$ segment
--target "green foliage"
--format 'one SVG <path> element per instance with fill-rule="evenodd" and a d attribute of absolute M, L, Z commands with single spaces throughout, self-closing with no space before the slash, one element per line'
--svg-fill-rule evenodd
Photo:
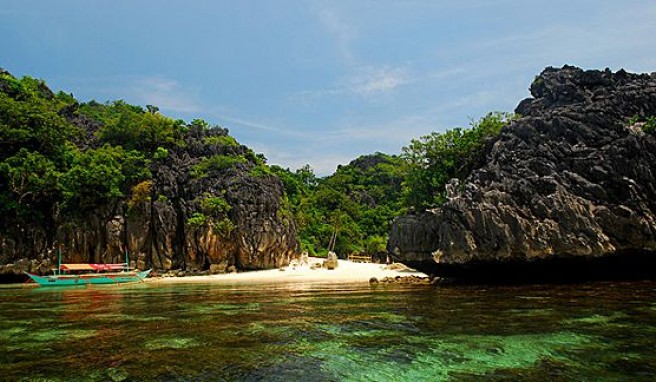
<path fill-rule="evenodd" d="M 378 250 L 382 247 L 369 242 L 373 240 L 379 244 L 385 241 L 391 219 L 403 211 L 401 203 L 401 182 L 405 175 L 405 163 L 398 157 L 378 153 L 356 159 L 346 166 L 340 166 L 334 175 L 319 180 L 308 165 L 293 172 L 276 166 L 271 166 L 271 171 L 282 180 L 299 232 L 301 249 L 316 255 L 325 254 L 329 249 L 333 249 L 342 256 L 355 252 Z"/>
<path fill-rule="evenodd" d="M 0 187 L 0 210 L 4 214 L 9 214 L 40 219 L 44 217 L 53 202 L 60 196 L 59 181 L 62 175 L 53 162 L 43 155 L 37 152 L 31 152 L 26 149 L 21 149 L 17 154 L 0 163 Z"/>
<path fill-rule="evenodd" d="M 544 82 L 544 78 L 541 76 L 537 75 L 536 77 L 535 75 L 534 81 L 532 83 L 533 86 L 539 86 L 543 84 Z"/>
<path fill-rule="evenodd" d="M 64 176 L 62 180 L 63 193 L 69 206 L 74 209 L 86 209 L 97 205 L 106 203 L 109 199 L 123 196 L 121 186 L 126 179 L 121 171 L 120 164 L 109 148 L 105 147 L 104 149 L 86 151 L 75 157 L 72 167 Z"/>
<path fill-rule="evenodd" d="M 128 203 L 128 207 L 131 209 L 137 205 L 150 200 L 152 187 L 153 187 L 153 180 L 146 180 L 139 183 L 132 188 L 132 195 Z"/>
<path fill-rule="evenodd" d="M 60 184 L 61 177 L 68 169 L 72 156 L 77 149 L 69 142 L 81 131 L 68 123 L 58 112 L 68 101 L 58 100 L 42 81 L 27 77 L 18 80 L 6 73 L 0 73 L 0 212 L 2 221 L 18 218 L 23 219 L 31 219 L 43 223 L 51 218 L 53 212 L 62 196 Z"/>
<path fill-rule="evenodd" d="M 217 233 L 221 234 L 222 235 L 227 236 L 235 229 L 235 225 L 234 224 L 231 220 L 227 218 L 223 218 L 223 219 L 218 220 L 213 223 L 213 227 Z"/>
<path fill-rule="evenodd" d="M 220 135 L 218 136 L 209 136 L 204 138 L 203 140 L 205 144 L 210 145 L 226 146 L 235 147 L 239 146 L 239 144 L 235 138 L 231 136 L 227 135 Z"/>
<path fill-rule="evenodd" d="M 650 116 L 652 117 L 647 117 L 645 121 L 645 125 L 643 127 L 643 131 L 647 133 L 654 134 L 656 134 L 656 116 Z"/>
<path fill-rule="evenodd" d="M 629 126 L 631 126 L 643 121 L 643 118 L 639 115 L 637 114 L 630 118 L 628 122 Z"/>
<path fill-rule="evenodd" d="M 207 122 L 202 119 L 194 119 L 190 122 L 189 127 L 196 128 L 202 131 L 207 130 L 211 128 L 211 125 Z"/>
<path fill-rule="evenodd" d="M 264 164 L 258 164 L 249 171 L 250 175 L 254 177 L 263 177 L 271 175 L 272 173 L 271 169 L 266 165 Z"/>
<path fill-rule="evenodd" d="M 207 217 L 203 214 L 199 212 L 192 213 L 192 217 L 188 218 L 186 222 L 189 225 L 198 227 L 203 226 L 205 225 L 207 221 Z"/>
<path fill-rule="evenodd" d="M 645 133 L 656 134 L 656 116 L 649 116 L 645 117 L 640 115 L 635 115 L 628 120 L 629 127 L 637 124 L 642 124 L 642 129 Z"/>
<path fill-rule="evenodd" d="M 404 183 L 404 202 L 406 206 L 421 209 L 431 208 L 439 205 L 444 201 L 446 184 L 453 178 L 462 179 L 469 175 L 475 166 L 482 158 L 485 143 L 488 138 L 498 135 L 502 127 L 510 123 L 514 116 L 507 113 L 496 112 L 488 114 L 478 121 L 471 123 L 470 129 L 455 128 L 442 133 L 435 132 L 419 139 L 412 140 L 410 144 L 403 148 L 403 156 L 409 167 L 408 175 Z"/>
<path fill-rule="evenodd" d="M 24 87 L 22 81 L 6 73 L 0 73 L 0 83 L 4 89 L 4 92 L 8 95 L 14 98 L 24 93 L 25 93 Z"/>
<path fill-rule="evenodd" d="M 157 148 L 154 154 L 153 155 L 153 159 L 158 160 L 162 160 L 168 157 L 169 153 L 168 150 L 162 147 L 157 147 Z"/>
<path fill-rule="evenodd" d="M 371 236 L 366 239 L 365 244 L 365 252 L 371 254 L 383 252 L 386 250 L 387 242 L 387 237 L 379 236 Z"/>
<path fill-rule="evenodd" d="M 228 215 L 229 212 L 232 208 L 226 200 L 221 197 L 205 193 L 203 197 L 198 201 L 201 212 L 196 212 L 192 214 L 192 217 L 187 220 L 187 224 L 194 226 L 203 226 L 210 225 L 218 233 L 226 236 L 230 234 L 235 227 L 234 223 L 230 219 Z"/>
<path fill-rule="evenodd" d="M 203 158 L 199 163 L 193 166 L 190 175 L 194 178 L 203 178 L 208 176 L 212 172 L 218 172 L 236 165 L 240 163 L 246 163 L 247 159 L 242 156 L 214 155 L 216 156 L 207 157 Z"/>
<path fill-rule="evenodd" d="M 142 154 L 134 151 L 126 151 L 119 147 L 105 145 L 100 148 L 77 153 L 73 156 L 71 167 L 62 177 L 61 186 L 63 192 L 65 205 L 72 210 L 81 211 L 107 203 L 110 199 L 123 197 L 136 182 L 150 176 L 148 168 L 144 166 L 146 162 Z"/>
<path fill-rule="evenodd" d="M 116 101 L 102 105 L 94 101 L 80 105 L 80 113 L 102 122 L 103 126 L 98 133 L 101 142 L 117 146 L 121 146 L 129 150 L 138 150 L 143 152 L 152 153 L 156 151 L 158 147 L 179 143 L 184 126 L 181 122 L 164 116 L 155 111 L 152 106 L 146 111 L 138 106 L 130 105 L 123 101 Z"/>
<path fill-rule="evenodd" d="M 7 73 L 0 73 L 0 89 L 4 89 L 5 94 L 19 101 L 25 101 L 29 100 L 33 101 L 38 98 L 46 100 L 51 100 L 55 97 L 43 80 L 37 79 L 27 76 L 25 76 L 21 79 L 15 78 Z"/>
<path fill-rule="evenodd" d="M 211 216 L 220 216 L 227 213 L 231 210 L 231 207 L 226 200 L 221 197 L 216 196 L 206 193 L 203 199 L 200 200 L 200 206 L 201 210 Z"/>
<path fill-rule="evenodd" d="M 21 100 L 14 99 L 0 91 L 0 161 L 12 156 L 22 149 L 38 152 L 52 160 L 59 165 L 63 164 L 66 154 L 71 148 L 65 143 L 79 132 L 79 129 L 72 126 L 62 117 L 58 113 L 57 105 L 50 103 L 43 99 L 32 97 Z"/>

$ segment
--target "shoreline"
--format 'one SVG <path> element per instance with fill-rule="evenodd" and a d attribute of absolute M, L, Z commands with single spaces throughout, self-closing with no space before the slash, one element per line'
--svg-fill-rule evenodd
<path fill-rule="evenodd" d="M 147 278 L 144 282 L 148 284 L 206 283 L 214 283 L 229 284 L 238 283 L 242 284 L 289 283 L 309 282 L 314 283 L 369 283 L 370 279 L 374 278 L 378 279 L 413 276 L 420 277 L 429 277 L 425 274 L 406 267 L 401 264 L 395 263 L 391 268 L 385 264 L 367 263 L 356 263 L 346 260 L 338 259 L 338 266 L 334 269 L 330 270 L 322 268 L 312 269 L 310 264 L 320 263 L 325 259 L 310 257 L 309 264 L 299 265 L 291 265 L 281 268 L 266 270 L 199 276 L 167 277 L 161 277 Z"/>

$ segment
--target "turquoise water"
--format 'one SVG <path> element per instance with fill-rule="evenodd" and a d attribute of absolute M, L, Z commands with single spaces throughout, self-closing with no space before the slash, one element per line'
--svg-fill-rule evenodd
<path fill-rule="evenodd" d="M 483 287 L 447 287 L 350 284 L 342 285 L 308 284 L 258 285 L 183 284 L 171 285 L 146 284 L 47 290 L 15 286 L 0 287 L 0 379 L 52 381 L 67 380 L 102 381 L 180 380 L 353 381 L 485 380 L 599 380 L 622 381 L 652 380 L 656 379 L 656 282 L 632 282 L 628 283 L 601 283 L 561 286 Z"/>

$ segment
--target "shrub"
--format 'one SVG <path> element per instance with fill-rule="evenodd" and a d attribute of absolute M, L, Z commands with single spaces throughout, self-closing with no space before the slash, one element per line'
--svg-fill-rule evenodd
<path fill-rule="evenodd" d="M 643 127 L 643 131 L 647 133 L 654 134 L 656 134 L 656 116 L 652 116 L 647 118 L 646 117 L 645 123 Z"/>
<path fill-rule="evenodd" d="M 187 219 L 187 225 L 198 226 L 196 227 L 205 225 L 207 221 L 207 217 L 203 214 L 199 212 L 194 212 L 191 217 Z"/>
<path fill-rule="evenodd" d="M 136 185 L 132 189 L 132 196 L 128 202 L 128 206 L 131 210 L 135 206 L 146 201 L 150 200 L 150 196 L 153 184 L 153 180 L 148 180 L 141 182 Z"/>
<path fill-rule="evenodd" d="M 236 140 L 236 139 L 231 136 L 227 135 L 223 136 L 213 136 L 205 137 L 203 140 L 205 144 L 210 145 L 229 146 L 236 147 L 234 146 L 239 146 L 239 144 Z"/>
<path fill-rule="evenodd" d="M 216 155 L 214 156 L 204 158 L 197 164 L 192 167 L 190 174 L 193 178 L 203 178 L 208 176 L 210 172 L 223 170 L 231 167 L 237 164 L 247 162 L 246 158 L 239 156 Z"/>

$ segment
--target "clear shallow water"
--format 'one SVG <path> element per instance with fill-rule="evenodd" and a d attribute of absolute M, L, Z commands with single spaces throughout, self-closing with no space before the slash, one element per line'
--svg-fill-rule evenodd
<path fill-rule="evenodd" d="M 4 286 L 0 288 L 0 380 L 150 380 L 173 381 L 178 380 L 355 381 L 456 380 L 460 381 L 497 380 L 652 380 L 656 379 L 656 282 L 632 282 L 628 283 L 601 283 L 561 286 L 483 287 L 429 287 L 305 284 L 227 286 L 214 284 L 162 285 L 150 284 L 64 289 L 38 289 Z"/>

